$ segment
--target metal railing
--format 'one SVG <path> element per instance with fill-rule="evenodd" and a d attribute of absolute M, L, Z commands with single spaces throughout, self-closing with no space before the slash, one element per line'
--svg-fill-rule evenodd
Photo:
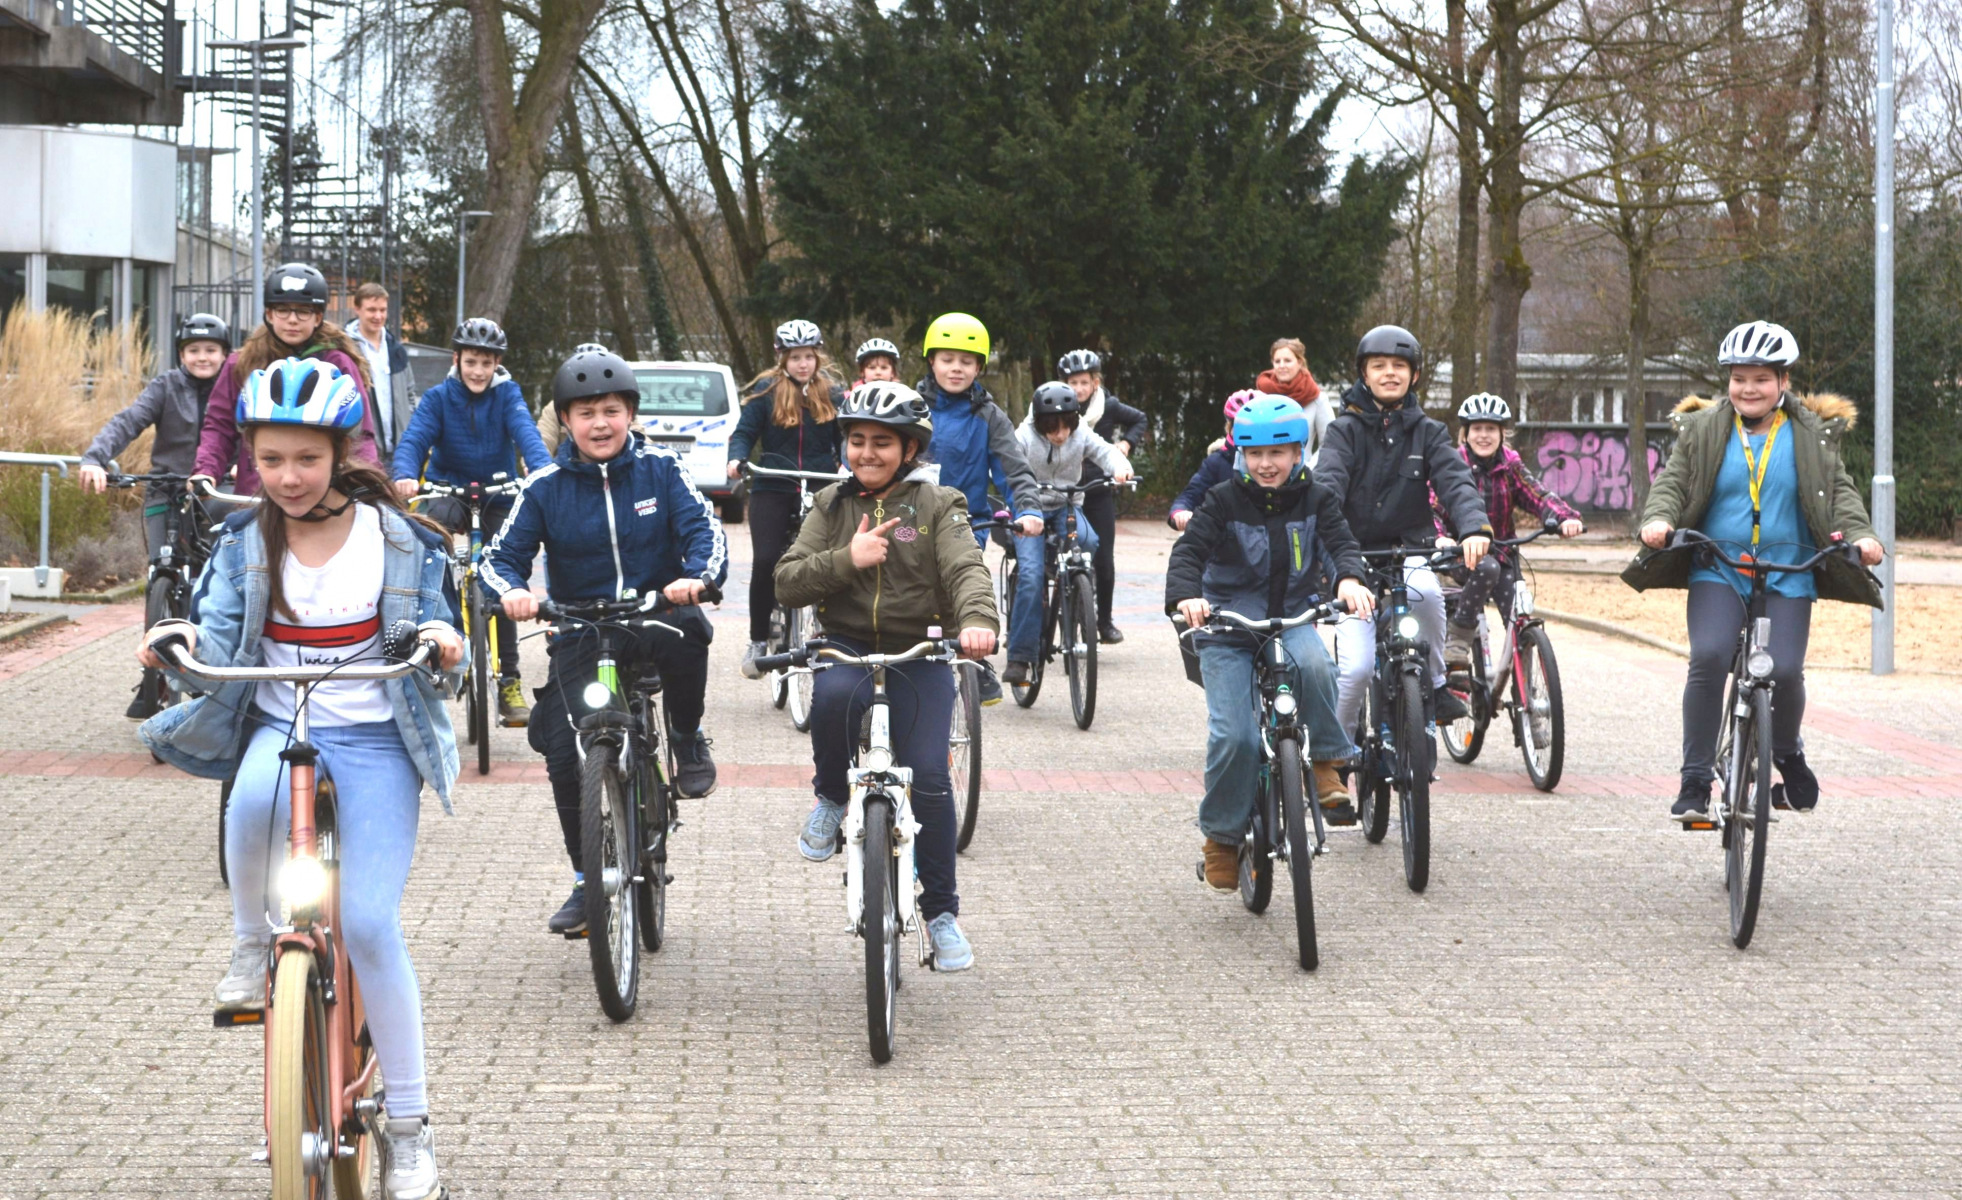
<path fill-rule="evenodd" d="M 59 24 L 84 26 L 152 71 L 164 74 L 169 64 L 169 51 L 175 23 L 174 4 L 167 0 L 56 0 L 50 5 Z"/>
<path fill-rule="evenodd" d="M 42 468 L 39 495 L 39 559 L 35 569 L 36 588 L 45 588 L 51 570 L 49 559 L 50 517 L 50 492 L 53 473 L 57 470 L 63 478 L 68 478 L 70 465 L 80 466 L 84 460 L 79 456 L 51 455 L 0 451 L 0 465 L 16 465 L 37 466 Z M 106 470 L 114 473 L 120 470 L 118 463 L 112 461 Z"/>

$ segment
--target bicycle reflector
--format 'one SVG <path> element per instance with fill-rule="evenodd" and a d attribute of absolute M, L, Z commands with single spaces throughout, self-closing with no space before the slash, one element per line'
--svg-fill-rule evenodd
<path fill-rule="evenodd" d="M 312 856 L 290 859 L 281 870 L 280 887 L 282 897 L 291 908 L 307 908 L 316 905 L 326 890 L 327 880 L 326 873 L 320 861 Z"/>

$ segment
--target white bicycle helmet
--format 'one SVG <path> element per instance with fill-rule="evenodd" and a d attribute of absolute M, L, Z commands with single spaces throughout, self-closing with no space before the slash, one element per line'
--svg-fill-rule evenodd
<path fill-rule="evenodd" d="M 1512 421 L 1513 415 L 1506 400 L 1493 393 L 1481 392 L 1470 395 L 1461 403 L 1456 414 L 1461 425 L 1482 421 L 1504 424 Z"/>
<path fill-rule="evenodd" d="M 313 359 L 287 358 L 251 373 L 240 392 L 235 411 L 236 424 L 285 424 L 310 426 L 330 430 L 354 431 L 361 427 L 364 401 L 357 382 L 330 363 Z"/>
<path fill-rule="evenodd" d="M 1759 365 L 1788 368 L 1799 360 L 1799 349 L 1795 336 L 1783 326 L 1766 321 L 1758 320 L 1737 326 L 1726 335 L 1720 347 L 1718 361 L 1720 366 Z"/>
<path fill-rule="evenodd" d="M 775 350 L 780 353 L 789 349 L 822 347 L 823 343 L 821 332 L 814 323 L 804 320 L 791 320 L 778 326 L 773 342 Z"/>
<path fill-rule="evenodd" d="M 854 362 L 862 365 L 867 358 L 877 355 L 885 355 L 891 357 L 896 364 L 900 358 L 897 346 L 890 340 L 876 337 L 867 340 L 856 349 Z"/>

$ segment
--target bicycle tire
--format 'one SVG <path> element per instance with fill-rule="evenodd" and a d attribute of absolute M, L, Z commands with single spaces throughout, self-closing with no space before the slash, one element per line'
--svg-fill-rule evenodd
<path fill-rule="evenodd" d="M 1761 688 L 1752 693 L 1749 716 L 1733 718 L 1741 726 L 1732 744 L 1732 767 L 1727 785 L 1725 838 L 1726 870 L 1731 939 L 1738 949 L 1747 948 L 1753 936 L 1761 898 L 1772 790 L 1771 706 L 1769 692 Z"/>
<path fill-rule="evenodd" d="M 671 880 L 667 873 L 667 851 L 672 822 L 672 796 L 669 782 L 662 777 L 658 766 L 650 763 L 643 770 L 639 787 L 641 843 L 643 847 L 640 868 L 641 882 L 635 885 L 636 921 L 643 947 L 650 953 L 659 953 L 665 942 L 666 887 Z"/>
<path fill-rule="evenodd" d="M 1244 908 L 1255 914 L 1264 913 L 1271 901 L 1274 865 L 1273 814 L 1276 808 L 1270 764 L 1263 763 L 1260 772 L 1251 826 L 1241 845 L 1239 860 L 1239 889 Z"/>
<path fill-rule="evenodd" d="M 982 770 L 982 712 L 975 675 L 979 668 L 955 665 L 957 691 L 949 737 L 949 766 L 953 797 L 962 807 L 961 823 L 957 839 L 957 852 L 965 852 L 971 842 L 978 818 Z"/>
<path fill-rule="evenodd" d="M 219 813 L 217 845 L 219 871 L 222 882 L 229 888 L 229 872 L 227 856 L 228 822 L 228 807 L 233 781 L 228 779 L 221 784 L 218 809 Z"/>
<path fill-rule="evenodd" d="M 362 1119 L 349 1114 L 357 1131 L 354 1135 L 355 1154 L 348 1158 L 336 1157 L 333 1166 L 333 1200 L 382 1200 L 383 1196 L 379 1117 Z M 357 1042 L 350 1077 L 358 1078 L 374 1053 L 372 1047 Z M 370 1077 L 368 1086 L 354 1096 L 355 1101 L 380 1094 L 381 1089 L 376 1086 L 381 1077 L 378 1071 Z"/>
<path fill-rule="evenodd" d="M 1515 696 L 1514 712 L 1521 751 L 1528 773 L 1537 789 L 1543 792 L 1552 792 L 1560 781 L 1564 764 L 1564 707 L 1560 680 L 1549 637 L 1542 626 L 1534 625 L 1523 629 L 1519 636 L 1517 680 L 1525 685 L 1525 694 Z M 1533 709 L 1544 703 L 1548 730 L 1548 746 L 1539 748 L 1532 721 Z"/>
<path fill-rule="evenodd" d="M 582 765 L 581 794 L 582 865 L 585 873 L 584 899 L 587 921 L 586 935 L 596 988 L 603 1012 L 616 1023 L 630 1019 L 635 1011 L 639 973 L 639 956 L 631 878 L 636 864 L 630 857 L 630 848 L 636 844 L 616 747 L 598 742 L 590 747 Z"/>
<path fill-rule="evenodd" d="M 1407 884 L 1413 892 L 1422 892 L 1427 888 L 1430 860 L 1430 832 L 1429 791 L 1431 756 L 1426 728 L 1421 675 L 1417 667 L 1406 667 L 1402 673 L 1396 705 L 1398 738 L 1396 778 L 1403 857 Z"/>
<path fill-rule="evenodd" d="M 769 652 L 773 654 L 785 652 L 798 644 L 792 622 L 792 613 L 780 605 L 774 610 L 775 624 L 782 633 L 781 639 L 765 642 Z M 783 668 L 770 674 L 769 683 L 772 706 L 779 710 L 784 709 L 789 698 L 790 668 Z"/>
<path fill-rule="evenodd" d="M 1095 717 L 1098 662 L 1098 628 L 1094 582 L 1087 572 L 1073 572 L 1069 575 L 1064 603 L 1062 640 L 1067 643 L 1065 664 L 1070 686 L 1073 715 L 1078 728 L 1087 731 Z"/>
<path fill-rule="evenodd" d="M 316 967 L 312 951 L 295 947 L 284 950 L 276 963 L 270 1023 L 268 1028 L 267 1145 L 273 1200 L 319 1200 L 326 1195 L 327 1171 L 307 1172 L 302 1149 L 308 1137 L 325 1139 L 330 1154 L 338 1133 L 331 1127 L 325 999 L 315 980 Z"/>
<path fill-rule="evenodd" d="M 1365 691 L 1363 736 L 1356 739 L 1362 750 L 1351 773 L 1351 787 L 1358 800 L 1360 820 L 1366 841 L 1372 844 L 1380 844 L 1387 835 L 1391 785 L 1382 763 L 1382 747 L 1378 732 L 1384 699 L 1378 677 L 1372 674 Z"/>
<path fill-rule="evenodd" d="M 896 997 L 899 984 L 899 957 L 903 934 L 897 912 L 897 860 L 893 845 L 893 803 L 886 796 L 870 796 L 864 806 L 862 935 L 865 943 L 867 1026 L 871 1057 L 878 1063 L 889 1062 L 893 1054 L 896 1028 Z"/>
<path fill-rule="evenodd" d="M 1300 748 L 1292 738 L 1281 738 L 1275 742 L 1276 774 L 1282 814 L 1286 829 L 1286 847 L 1292 885 L 1298 944 L 1298 961 L 1304 971 L 1315 971 L 1319 962 L 1312 888 L 1312 873 L 1315 845 L 1305 804 L 1316 803 L 1311 779 L 1304 780 Z"/>
<path fill-rule="evenodd" d="M 468 687 L 469 704 L 470 740 L 477 748 L 478 773 L 485 776 L 490 771 L 491 683 L 490 639 L 487 620 L 484 615 L 483 595 L 480 583 L 473 577 L 469 588 L 471 604 L 467 620 L 470 630 L 472 669 Z"/>
<path fill-rule="evenodd" d="M 180 582 L 175 576 L 156 576 L 148 583 L 145 596 L 145 631 L 162 621 L 182 615 L 172 601 Z M 168 685 L 161 671 L 146 669 L 143 673 L 141 686 L 149 691 L 157 712 L 169 706 L 178 698 Z"/>
<path fill-rule="evenodd" d="M 1446 726 L 1440 726 L 1440 733 L 1447 753 L 1454 762 L 1464 765 L 1474 762 L 1480 753 L 1492 718 L 1493 697 L 1486 660 L 1488 649 L 1487 639 L 1482 627 L 1474 638 L 1472 649 L 1472 690 L 1466 698 L 1468 715 Z"/>
<path fill-rule="evenodd" d="M 814 710 L 815 673 L 807 668 L 792 672 L 788 677 L 789 709 L 793 727 L 799 732 L 808 732 L 811 726 Z M 815 613 L 812 607 L 792 610 L 790 647 L 794 648 L 802 645 L 811 638 L 814 628 Z"/>
<path fill-rule="evenodd" d="M 1028 665 L 1028 682 L 1024 685 L 1010 685 L 1008 689 L 1019 707 L 1026 709 L 1032 707 L 1040 692 L 1043 680 L 1046 656 L 1045 652 L 1057 615 L 1048 602 L 1048 597 L 1046 593 L 1042 599 L 1043 606 L 1039 611 L 1039 627 L 1037 635 L 1037 649 L 1033 659 Z"/>

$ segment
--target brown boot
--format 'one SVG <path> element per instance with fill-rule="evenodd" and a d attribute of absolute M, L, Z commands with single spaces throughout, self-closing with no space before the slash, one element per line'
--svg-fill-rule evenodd
<path fill-rule="evenodd" d="M 1239 881 L 1238 856 L 1237 848 L 1219 843 L 1207 838 L 1204 843 L 1204 856 L 1200 872 L 1203 880 L 1214 892 L 1227 893 L 1237 890 Z"/>
<path fill-rule="evenodd" d="M 1313 763 L 1313 770 L 1316 793 L 1323 810 L 1323 819 L 1329 826 L 1350 826 L 1358 822 L 1350 791 L 1343 783 L 1339 771 L 1341 764 L 1332 760 Z"/>

